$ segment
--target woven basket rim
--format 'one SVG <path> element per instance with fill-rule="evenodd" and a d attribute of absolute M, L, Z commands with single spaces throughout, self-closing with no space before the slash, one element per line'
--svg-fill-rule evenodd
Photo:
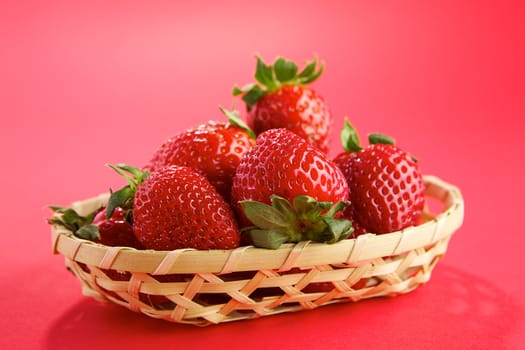
<path fill-rule="evenodd" d="M 444 208 L 440 213 L 428 217 L 427 221 L 419 226 L 409 227 L 400 231 L 380 235 L 370 233 L 333 244 L 319 243 L 307 241 L 294 244 L 286 244 L 275 250 L 245 246 L 231 250 L 205 250 L 181 249 L 170 251 L 141 250 L 125 247 L 111 247 L 76 237 L 69 231 L 59 226 L 52 226 L 52 253 L 61 254 L 72 260 L 101 268 L 148 273 L 154 275 L 196 273 L 212 273 L 223 274 L 240 271 L 250 271 L 264 269 L 277 269 L 281 271 L 297 267 L 301 268 L 315 265 L 336 264 L 358 265 L 362 262 L 381 257 L 398 255 L 408 251 L 428 246 L 453 234 L 462 225 L 464 212 L 464 202 L 459 189 L 435 176 L 424 175 L 425 195 L 441 202 Z M 106 202 L 109 194 L 105 193 L 98 196 L 73 203 L 73 207 L 80 211 L 93 210 Z"/>

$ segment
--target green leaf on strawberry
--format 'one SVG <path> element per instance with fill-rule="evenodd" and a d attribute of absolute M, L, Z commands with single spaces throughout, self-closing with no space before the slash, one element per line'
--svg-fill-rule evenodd
<path fill-rule="evenodd" d="M 275 89 L 277 85 L 277 82 L 274 75 L 274 71 L 272 65 L 266 65 L 261 58 L 257 55 L 257 64 L 256 68 L 255 79 L 261 84 L 271 90 Z"/>
<path fill-rule="evenodd" d="M 62 226 L 67 229 L 80 238 L 91 240 L 95 240 L 100 238 L 98 227 L 92 224 L 95 212 L 89 214 L 85 216 L 81 215 L 73 209 L 64 207 L 54 206 L 50 206 L 49 208 L 61 216 L 55 216 L 47 220 L 49 224 Z"/>
<path fill-rule="evenodd" d="M 256 136 L 253 130 L 251 130 L 249 126 L 240 118 L 238 111 L 231 109 L 233 110 L 228 110 L 224 108 L 221 106 L 219 106 L 220 111 L 227 117 L 229 123 L 243 130 L 244 131 L 254 140 L 256 139 Z"/>
<path fill-rule="evenodd" d="M 393 145 L 395 144 L 395 140 L 389 136 L 383 134 L 377 133 L 370 133 L 368 136 L 369 143 L 372 144 L 384 144 Z"/>
<path fill-rule="evenodd" d="M 262 229 L 252 229 L 250 232 L 250 236 L 252 240 L 254 246 L 264 248 L 273 249 L 277 249 L 283 244 L 289 241 L 289 236 L 284 230 L 278 229 L 260 230 Z"/>
<path fill-rule="evenodd" d="M 359 137 L 356 129 L 352 126 L 347 118 L 345 118 L 344 123 L 340 136 L 342 145 L 345 151 L 349 152 L 354 151 L 352 152 L 357 152 L 363 149 L 361 145 Z"/>
<path fill-rule="evenodd" d="M 285 198 L 275 195 L 271 195 L 271 205 L 251 200 L 244 200 L 240 202 L 246 216 L 255 226 L 245 228 L 243 231 L 248 232 L 255 246 L 263 248 L 278 249 L 282 243 L 295 243 L 301 241 L 309 240 L 320 242 L 334 243 L 349 236 L 354 231 L 350 220 L 334 218 L 348 206 L 348 202 L 338 202 L 334 204 L 327 202 L 320 202 L 307 195 L 296 196 L 290 204 Z"/>
<path fill-rule="evenodd" d="M 100 232 L 98 226 L 92 224 L 88 224 L 79 228 L 75 233 L 75 235 L 81 238 L 89 240 L 96 240 L 100 239 Z"/>
<path fill-rule="evenodd" d="M 297 82 L 304 85 L 309 84 L 318 79 L 324 70 L 324 65 L 321 65 L 317 71 L 316 70 L 316 69 L 318 62 L 316 57 L 315 59 L 311 61 L 306 63 L 305 68 L 301 71 L 297 77 Z"/>
<path fill-rule="evenodd" d="M 275 61 L 274 65 L 275 79 L 281 83 L 291 82 L 295 77 L 298 69 L 297 65 L 293 62 L 280 57 Z"/>
<path fill-rule="evenodd" d="M 132 226 L 132 213 L 134 197 L 138 188 L 149 175 L 149 171 L 143 171 L 135 167 L 123 164 L 107 165 L 128 180 L 128 184 L 120 189 L 114 192 L 110 188 L 110 195 L 107 206 L 98 209 L 84 216 L 80 214 L 72 208 L 56 206 L 50 206 L 51 210 L 58 214 L 47 220 L 49 224 L 59 225 L 64 227 L 80 238 L 97 242 L 105 245 L 114 246 L 124 246 L 142 249 L 141 245 L 137 240 L 134 234 Z"/>
<path fill-rule="evenodd" d="M 352 126 L 347 118 L 345 118 L 343 127 L 340 134 L 341 143 L 345 151 L 350 152 L 358 152 L 363 150 L 358 133 L 354 126 Z M 379 133 L 369 133 L 368 138 L 369 144 L 375 144 L 394 145 L 396 141 L 391 137 L 387 135 Z"/>
<path fill-rule="evenodd" d="M 122 208 L 126 217 L 130 215 L 132 209 L 134 196 L 139 186 L 149 175 L 149 171 L 143 171 L 138 168 L 124 164 L 118 164 L 116 165 L 108 164 L 108 166 L 127 179 L 128 184 L 115 192 L 110 189 L 110 195 L 106 210 L 105 217 L 106 221 L 111 219 L 116 208 Z M 62 226 L 74 233 L 77 237 L 90 240 L 97 240 L 101 238 L 98 226 L 93 224 L 93 221 L 97 212 L 92 212 L 85 216 L 81 215 L 73 209 L 59 206 L 50 206 L 51 210 L 61 215 L 48 219 L 48 223 Z"/>
<path fill-rule="evenodd" d="M 288 222 L 287 213 L 282 214 L 277 208 L 261 202 L 245 200 L 241 202 L 245 214 L 255 226 L 261 229 L 273 229 L 284 228 L 288 226 Z"/>
<path fill-rule="evenodd" d="M 318 79 L 324 69 L 323 63 L 318 67 L 319 62 L 316 57 L 311 62 L 306 62 L 304 69 L 298 73 L 298 66 L 293 62 L 282 57 L 278 57 L 273 64 L 266 64 L 261 57 L 257 56 L 255 79 L 259 84 L 249 84 L 241 88 L 236 86 L 234 87 L 232 92 L 234 96 L 242 95 L 242 98 L 249 108 L 256 104 L 264 95 L 275 91 L 284 85 L 307 85 Z"/>
<path fill-rule="evenodd" d="M 110 195 L 107 206 L 106 219 L 111 218 L 116 207 L 120 207 L 127 211 L 132 210 L 134 196 L 139 186 L 149 175 L 149 171 L 142 171 L 141 169 L 125 164 L 119 164 L 115 165 L 111 164 L 106 165 L 114 170 L 128 181 L 129 184 L 114 192 L 110 189 Z"/>

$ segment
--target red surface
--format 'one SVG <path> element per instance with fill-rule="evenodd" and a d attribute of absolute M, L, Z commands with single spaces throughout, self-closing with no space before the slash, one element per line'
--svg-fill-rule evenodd
<path fill-rule="evenodd" d="M 0 349 L 137 348 L 209 347 L 214 344 L 226 348 L 328 348 L 519 349 L 525 345 L 525 275 L 522 258 L 525 240 L 521 221 L 524 215 L 523 162 L 521 136 L 524 130 L 525 96 L 523 4 L 519 1 L 443 1 L 336 2 L 332 1 L 271 2 L 163 2 L 3 2 L 0 6 L 0 138 L 3 169 L 1 173 L 3 238 L 0 298 L 2 312 Z M 419 157 L 424 172 L 437 175 L 461 187 L 466 203 L 465 221 L 427 285 L 407 296 L 325 307 L 312 311 L 202 328 L 163 323 L 115 306 L 102 305 L 81 295 L 78 282 L 64 270 L 62 257 L 51 254 L 47 204 L 64 204 L 91 196 L 123 183 L 103 164 L 121 162 L 143 165 L 159 143 L 179 130 L 219 117 L 217 105 L 231 106 L 230 87 L 251 81 L 255 52 L 270 60 L 279 54 L 302 61 L 317 54 L 328 64 L 324 75 L 314 86 L 332 106 L 337 128 L 348 114 L 361 132 L 382 131 L 396 136 L 398 143 Z M 339 149 L 334 137 L 333 154 Z"/>

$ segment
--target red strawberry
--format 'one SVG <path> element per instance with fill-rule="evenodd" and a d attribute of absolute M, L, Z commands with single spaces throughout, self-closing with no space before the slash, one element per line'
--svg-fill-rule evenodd
<path fill-rule="evenodd" d="M 331 114 L 323 98 L 307 85 L 316 80 L 322 73 L 325 65 L 321 65 L 317 70 L 317 59 L 307 63 L 304 69 L 299 74 L 297 64 L 281 57 L 277 58 L 273 65 L 266 65 L 258 56 L 255 77 L 259 84 L 250 84 L 242 88 L 235 87 L 233 91 L 234 96 L 241 95 L 247 106 L 248 114 L 247 118 L 248 124 L 257 134 L 269 129 L 282 128 L 289 129 L 326 153 L 329 148 L 329 140 L 331 124 Z"/>
<path fill-rule="evenodd" d="M 229 200 L 231 189 L 231 180 L 241 158 L 249 148 L 255 144 L 255 136 L 252 131 L 248 129 L 238 117 L 236 112 L 228 111 L 221 109 L 224 114 L 228 116 L 229 123 L 210 121 L 193 129 L 180 133 L 164 142 L 154 154 L 147 168 L 154 170 L 170 165 L 188 166 L 200 172 L 215 186 L 219 193 Z"/>
<path fill-rule="evenodd" d="M 333 219 L 337 213 L 345 207 L 348 196 L 348 188 L 342 173 L 326 155 L 289 130 L 283 129 L 272 129 L 259 135 L 256 145 L 246 153 L 238 167 L 234 177 L 232 191 L 232 203 L 243 226 L 250 226 L 254 225 L 258 227 L 249 231 L 254 244 L 263 247 L 275 248 L 285 242 L 296 242 L 302 240 L 335 241 L 350 234 L 352 228 L 350 221 Z"/>
<path fill-rule="evenodd" d="M 342 169 L 348 182 L 349 186 L 351 207 L 347 211 L 355 225 L 373 233 L 386 233 L 400 230 L 406 227 L 419 224 L 421 219 L 424 202 L 424 186 L 421 173 L 418 164 L 411 155 L 393 144 L 393 140 L 380 134 L 369 134 L 370 145 L 363 149 L 360 144 L 356 131 L 346 119 L 342 135 L 343 143 L 347 152 L 338 155 L 333 161 Z"/>
<path fill-rule="evenodd" d="M 233 214 L 229 206 L 205 177 L 188 167 L 170 166 L 152 172 L 150 176 L 140 185 L 134 197 L 133 210 L 133 228 L 136 236 L 145 248 L 160 250 L 170 250 L 182 248 L 209 249 L 232 249 L 239 246 L 240 236 Z"/>
<path fill-rule="evenodd" d="M 132 226 L 127 220 L 125 216 L 125 210 L 120 207 L 114 209 L 111 217 L 107 218 L 107 212 L 106 207 L 82 217 L 73 208 L 51 207 L 54 211 L 62 215 L 51 219 L 48 221 L 53 224 L 58 224 L 65 227 L 71 231 L 78 237 L 100 243 L 109 246 L 119 246 L 132 247 L 138 249 L 142 249 L 141 245 L 137 240 L 133 232 Z"/>
<path fill-rule="evenodd" d="M 137 249 L 142 249 L 142 245 L 138 241 L 134 234 L 132 226 L 125 218 L 125 210 L 118 206 L 113 212 L 111 217 L 108 219 L 106 218 L 107 212 L 106 208 L 102 209 L 98 214 L 96 214 L 93 220 L 93 225 L 98 227 L 100 238 L 95 240 L 96 241 L 102 244 L 110 246 L 124 246 L 133 247 Z"/>
<path fill-rule="evenodd" d="M 106 208 L 100 208 L 93 212 L 85 216 L 79 215 L 74 209 L 54 206 L 50 208 L 60 215 L 47 220 L 51 224 L 57 224 L 63 226 L 72 232 L 78 237 L 111 246 L 127 246 L 142 249 L 141 245 L 137 240 L 134 234 L 131 223 L 132 221 L 131 213 L 133 197 L 139 184 L 148 176 L 148 172 L 142 172 L 141 170 L 131 166 L 121 164 L 117 165 L 107 165 L 118 173 L 125 177 L 128 181 L 127 185 L 115 192 L 111 192 Z"/>
<path fill-rule="evenodd" d="M 349 238 L 354 238 L 358 236 L 367 232 L 367 231 L 359 222 L 354 219 L 354 206 L 351 200 L 351 182 L 350 177 L 353 171 L 352 169 L 353 161 L 356 156 L 356 152 L 342 152 L 334 159 L 334 163 L 339 167 L 347 180 L 348 185 L 349 189 L 349 197 L 351 204 L 345 209 L 344 213 L 344 217 L 351 219 L 354 230 Z"/>

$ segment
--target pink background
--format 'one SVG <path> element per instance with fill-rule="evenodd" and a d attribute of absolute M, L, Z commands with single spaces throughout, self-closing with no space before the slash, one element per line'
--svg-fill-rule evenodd
<path fill-rule="evenodd" d="M 0 348 L 34 349 L 133 348 L 211 347 L 264 349 L 269 347 L 310 349 L 385 348 L 518 349 L 525 344 L 525 271 L 523 262 L 524 234 L 520 219 L 524 218 L 523 158 L 525 55 L 523 16 L 524 8 L 520 1 L 327 1 L 247 1 L 129 2 L 2 2 L 0 8 L 0 128 L 3 238 L 1 246 L 0 299 L 2 310 Z M 398 144 L 416 154 L 425 173 L 436 175 L 460 187 L 466 200 L 465 224 L 453 238 L 446 256 L 437 267 L 429 283 L 411 294 L 391 299 L 381 299 L 204 328 L 164 323 L 115 306 L 103 305 L 81 295 L 79 284 L 63 267 L 63 257 L 51 255 L 47 204 L 65 205 L 121 185 L 122 180 L 103 164 L 121 162 L 143 165 L 161 141 L 183 129 L 220 116 L 217 106 L 242 105 L 229 94 L 233 85 L 251 82 L 257 52 L 269 61 L 279 54 L 302 62 L 316 54 L 327 63 L 325 74 L 314 85 L 332 107 L 337 130 L 348 115 L 362 133 L 380 131 L 396 136 Z M 335 136 L 332 154 L 341 150 Z"/>

